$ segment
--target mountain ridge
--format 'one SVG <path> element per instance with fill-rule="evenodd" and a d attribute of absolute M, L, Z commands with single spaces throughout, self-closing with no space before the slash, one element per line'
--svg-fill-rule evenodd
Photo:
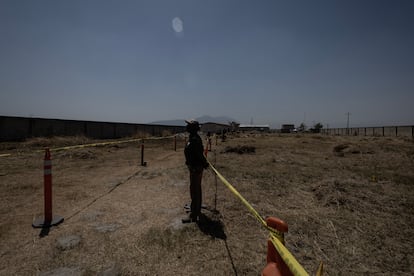
<path fill-rule="evenodd" d="M 193 119 L 199 121 L 201 124 L 209 122 L 224 124 L 229 124 L 229 122 L 236 121 L 238 121 L 230 117 L 226 116 L 219 116 L 215 117 L 207 115 L 204 115 Z M 184 126 L 186 125 L 185 120 L 186 119 L 174 119 L 172 120 L 162 120 L 151 122 L 151 124 L 167 125 Z"/>

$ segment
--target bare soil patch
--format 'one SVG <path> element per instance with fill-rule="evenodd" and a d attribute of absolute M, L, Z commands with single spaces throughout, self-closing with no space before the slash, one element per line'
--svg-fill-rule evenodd
<path fill-rule="evenodd" d="M 33 219 L 43 214 L 43 153 L 34 151 L 46 146 L 70 145 L 80 137 L 70 142 L 54 139 L 47 139 L 31 143 L 11 143 L 0 145 L 1 153 L 12 153 L 9 157 L 0 157 L 0 275 L 60 275 L 65 272 L 74 275 L 96 275 L 100 273 L 111 273 L 115 275 L 258 275 L 265 265 L 267 234 L 233 194 L 215 178 L 211 170 L 205 171 L 203 179 L 204 215 L 199 224 L 182 224 L 180 219 L 186 216 L 184 205 L 189 202 L 188 173 L 184 163 L 183 149 L 184 141 L 178 140 L 178 150 L 174 152 L 172 139 L 145 141 L 145 167 L 140 166 L 140 143 L 129 143 L 52 152 L 53 174 L 54 213 L 64 217 L 66 221 L 41 236 L 40 230 L 31 227 Z M 286 236 L 287 247 L 310 274 L 314 274 L 320 261 L 325 263 L 325 275 L 413 275 L 414 269 L 414 142 L 405 138 L 333 137 L 314 135 L 251 135 L 233 136 L 216 146 L 208 154 L 209 160 L 263 216 L 276 216 L 288 222 L 289 232 Z M 240 145 L 256 149 L 248 154 L 226 152 L 225 148 L 239 149 Z"/>

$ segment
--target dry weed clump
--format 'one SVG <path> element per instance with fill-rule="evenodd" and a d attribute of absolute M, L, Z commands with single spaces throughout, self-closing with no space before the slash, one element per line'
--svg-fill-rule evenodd
<path fill-rule="evenodd" d="M 365 185 L 370 185 L 367 180 L 362 182 L 361 180 L 359 181 L 350 179 L 346 180 L 335 179 L 331 179 L 320 182 L 312 188 L 312 192 L 314 193 L 315 197 L 320 204 L 325 207 L 329 207 L 331 206 L 339 208 L 346 208 L 352 211 L 356 209 L 365 208 L 365 203 L 368 199 L 366 193 L 361 193 L 361 190 L 366 189 Z"/>
<path fill-rule="evenodd" d="M 255 153 L 256 149 L 254 146 L 250 146 L 244 145 L 241 146 L 239 145 L 235 146 L 228 146 L 224 149 L 223 153 L 236 153 L 240 154 L 251 153 Z"/>
<path fill-rule="evenodd" d="M 73 159 L 82 159 L 87 160 L 85 159 L 90 159 L 94 160 L 98 158 L 96 152 L 89 149 L 76 149 L 78 150 L 68 151 L 64 151 L 56 155 L 57 157 Z"/>
<path fill-rule="evenodd" d="M 344 150 L 345 149 L 349 147 L 349 145 L 345 144 L 338 144 L 340 145 L 336 145 L 333 149 L 333 151 L 339 153 L 339 152 L 343 152 Z"/>
<path fill-rule="evenodd" d="M 375 152 L 371 149 L 365 147 L 367 146 L 362 145 L 357 143 L 357 144 L 350 143 L 347 143 L 343 144 L 339 144 L 335 146 L 334 145 L 333 151 L 336 156 L 344 157 L 346 153 L 347 154 L 349 153 L 354 154 L 372 154 Z"/>

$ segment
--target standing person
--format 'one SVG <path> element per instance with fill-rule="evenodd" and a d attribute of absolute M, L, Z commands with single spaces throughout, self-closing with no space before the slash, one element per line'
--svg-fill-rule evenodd
<path fill-rule="evenodd" d="M 202 199 L 202 192 L 201 185 L 203 170 L 204 169 L 208 168 L 209 165 L 203 153 L 203 146 L 202 141 L 198 133 L 200 129 L 200 125 L 198 121 L 192 120 L 186 120 L 187 125 L 186 127 L 186 131 L 189 132 L 189 140 L 184 150 L 185 157 L 187 166 L 189 170 L 190 174 L 190 192 L 191 200 L 190 213 L 189 217 L 182 220 L 183 223 L 195 222 L 198 220 L 201 213 Z"/>

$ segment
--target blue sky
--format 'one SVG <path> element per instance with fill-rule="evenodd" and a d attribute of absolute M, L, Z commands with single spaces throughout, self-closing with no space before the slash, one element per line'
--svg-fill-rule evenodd
<path fill-rule="evenodd" d="M 318 121 L 335 128 L 345 126 L 349 111 L 351 126 L 393 125 L 414 124 L 414 1 L 404 0 L 246 1 L 218 0 L 154 1 L 56 1 L 0 0 L 0 115 L 141 123 L 163 120 L 198 117 L 203 115 L 231 117 L 242 123 L 268 124 L 276 128 L 283 123 L 305 123 L 310 126 Z"/>

